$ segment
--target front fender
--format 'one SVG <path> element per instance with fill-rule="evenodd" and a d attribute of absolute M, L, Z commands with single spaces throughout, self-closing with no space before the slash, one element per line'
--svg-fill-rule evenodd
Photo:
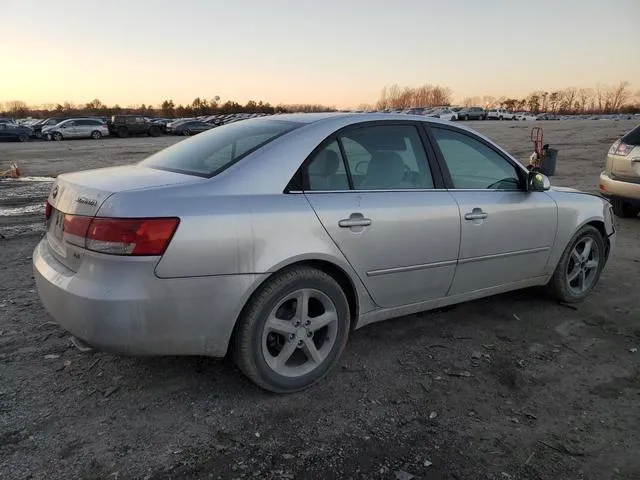
<path fill-rule="evenodd" d="M 596 195 L 568 190 L 551 190 L 547 193 L 554 199 L 558 207 L 558 227 L 556 237 L 544 272 L 549 275 L 553 274 L 560 259 L 568 244 L 579 230 L 586 225 L 593 224 L 604 228 L 606 240 L 614 235 L 613 222 L 610 210 L 610 204 L 604 199 Z"/>

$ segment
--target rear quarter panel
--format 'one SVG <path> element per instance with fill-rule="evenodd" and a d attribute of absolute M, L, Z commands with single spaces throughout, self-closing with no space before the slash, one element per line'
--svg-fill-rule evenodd
<path fill-rule="evenodd" d="M 324 229 L 303 194 L 215 195 L 213 181 L 202 184 L 116 194 L 109 198 L 101 208 L 99 215 L 119 217 L 178 216 L 181 222 L 169 246 L 155 268 L 156 275 L 161 278 L 177 278 L 220 275 L 270 274 L 296 262 L 315 260 L 326 261 L 341 269 L 349 276 L 358 296 L 361 313 L 374 308 L 369 295 L 350 265 Z"/>
<path fill-rule="evenodd" d="M 594 222 L 602 222 L 608 234 L 613 234 L 613 227 L 611 218 L 608 214 L 609 205 L 607 201 L 595 195 L 573 191 L 550 190 L 548 194 L 558 204 L 558 228 L 555 241 L 545 269 L 545 273 L 552 275 L 566 247 L 580 228 L 587 224 Z"/>

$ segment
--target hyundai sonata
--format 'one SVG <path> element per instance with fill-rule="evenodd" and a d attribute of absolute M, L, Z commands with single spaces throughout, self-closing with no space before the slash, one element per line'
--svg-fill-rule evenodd
<path fill-rule="evenodd" d="M 543 174 L 528 171 L 503 149 L 467 127 L 421 116 L 374 114 L 296 114 L 252 119 L 216 128 L 163 150 L 134 165 L 59 175 L 46 202 L 47 233 L 33 254 L 37 287 L 45 307 L 64 329 L 94 348 L 127 354 L 232 355 L 242 371 L 261 387 L 278 393 L 300 390 L 321 379 L 337 363 L 352 330 L 377 321 L 527 287 L 546 284 L 562 302 L 582 301 L 595 286 L 616 238 L 609 203 L 602 198 L 565 188 L 551 188 Z"/>

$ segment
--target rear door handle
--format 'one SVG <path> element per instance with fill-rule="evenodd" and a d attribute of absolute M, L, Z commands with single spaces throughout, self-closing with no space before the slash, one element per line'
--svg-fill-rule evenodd
<path fill-rule="evenodd" d="M 465 215 L 465 219 L 468 220 L 479 220 L 486 219 L 489 215 L 481 210 L 483 209 L 478 208 L 474 208 L 471 213 L 466 213 Z"/>
<path fill-rule="evenodd" d="M 370 226 L 372 222 L 370 219 L 364 218 L 352 218 L 348 219 L 343 219 L 339 221 L 339 227 L 345 228 L 358 227 Z"/>
<path fill-rule="evenodd" d="M 341 219 L 338 223 L 339 227 L 344 228 L 361 227 L 370 226 L 372 222 L 370 219 L 366 218 L 360 213 L 352 213 L 348 219 Z"/>

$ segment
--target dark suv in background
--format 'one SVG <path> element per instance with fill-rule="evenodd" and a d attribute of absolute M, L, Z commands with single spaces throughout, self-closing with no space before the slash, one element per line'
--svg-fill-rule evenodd
<path fill-rule="evenodd" d="M 458 120 L 486 120 L 487 116 L 487 112 L 483 108 L 479 107 L 469 107 L 461 109 L 458 113 Z"/>
<path fill-rule="evenodd" d="M 121 138 L 128 137 L 132 135 L 142 135 L 144 134 L 156 137 L 162 135 L 162 130 L 160 126 L 153 123 L 146 117 L 138 115 L 114 115 L 107 123 L 110 135 L 116 136 Z"/>

